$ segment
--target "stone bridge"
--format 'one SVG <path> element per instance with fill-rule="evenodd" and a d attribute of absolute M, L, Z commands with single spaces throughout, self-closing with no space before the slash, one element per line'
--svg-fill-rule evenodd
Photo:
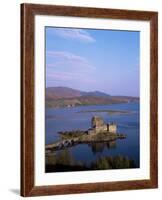
<path fill-rule="evenodd" d="M 55 150 L 60 150 L 74 145 L 78 140 L 78 138 L 74 138 L 70 139 L 64 139 L 54 143 L 46 145 L 46 149 L 47 151 L 52 149 Z"/>

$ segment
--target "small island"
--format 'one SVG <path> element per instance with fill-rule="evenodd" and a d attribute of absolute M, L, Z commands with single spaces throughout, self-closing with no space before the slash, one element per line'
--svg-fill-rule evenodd
<path fill-rule="evenodd" d="M 93 116 L 91 120 L 91 128 L 85 131 L 81 130 L 76 130 L 61 132 L 59 132 L 60 136 L 60 140 L 51 144 L 46 145 L 46 153 L 48 153 L 54 150 L 60 150 L 77 144 L 82 143 L 104 142 L 107 142 L 112 141 L 118 139 L 122 139 L 126 138 L 126 135 L 121 133 L 117 133 L 117 124 L 116 124 L 113 122 L 105 123 L 103 119 L 99 116 Z"/>
<path fill-rule="evenodd" d="M 88 110 L 78 111 L 78 113 L 108 113 L 110 115 L 123 115 L 134 114 L 135 112 L 128 110 L 114 110 L 106 109 L 104 110 Z"/>

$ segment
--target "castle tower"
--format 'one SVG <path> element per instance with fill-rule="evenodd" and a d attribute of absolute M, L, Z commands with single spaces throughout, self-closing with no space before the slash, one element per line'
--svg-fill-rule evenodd
<path fill-rule="evenodd" d="M 103 131 L 107 131 L 107 126 L 104 122 L 102 118 L 99 116 L 94 116 L 93 118 L 92 116 L 91 125 L 92 129 L 94 129 L 96 133 L 103 132 Z"/>
<path fill-rule="evenodd" d="M 94 128 L 99 127 L 104 125 L 104 123 L 103 119 L 99 116 L 93 116 L 91 122 L 91 127 Z"/>
<path fill-rule="evenodd" d="M 112 133 L 116 133 L 117 131 L 117 125 L 114 123 L 111 123 L 107 124 L 108 131 Z"/>

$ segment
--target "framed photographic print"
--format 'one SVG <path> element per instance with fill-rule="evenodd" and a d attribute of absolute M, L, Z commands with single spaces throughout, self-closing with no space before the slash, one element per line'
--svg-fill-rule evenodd
<path fill-rule="evenodd" d="M 50 195 L 123 190 L 134 189 L 157 188 L 158 184 L 157 145 L 157 112 L 158 104 L 157 100 L 158 52 L 158 12 L 93 8 L 29 4 L 21 4 L 21 11 L 21 196 Z"/>

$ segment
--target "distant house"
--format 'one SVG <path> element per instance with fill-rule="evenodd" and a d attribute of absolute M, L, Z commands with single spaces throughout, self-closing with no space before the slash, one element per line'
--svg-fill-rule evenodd
<path fill-rule="evenodd" d="M 102 132 L 107 132 L 116 133 L 117 131 L 117 125 L 114 123 L 107 123 L 109 124 L 104 123 L 103 119 L 101 119 L 103 118 L 99 116 L 95 116 L 93 117 L 92 118 L 91 123 L 91 127 L 92 128 L 88 129 L 88 134 L 96 134 Z"/>
<path fill-rule="evenodd" d="M 68 108 L 73 107 L 75 107 L 75 104 L 68 104 L 67 106 Z"/>

